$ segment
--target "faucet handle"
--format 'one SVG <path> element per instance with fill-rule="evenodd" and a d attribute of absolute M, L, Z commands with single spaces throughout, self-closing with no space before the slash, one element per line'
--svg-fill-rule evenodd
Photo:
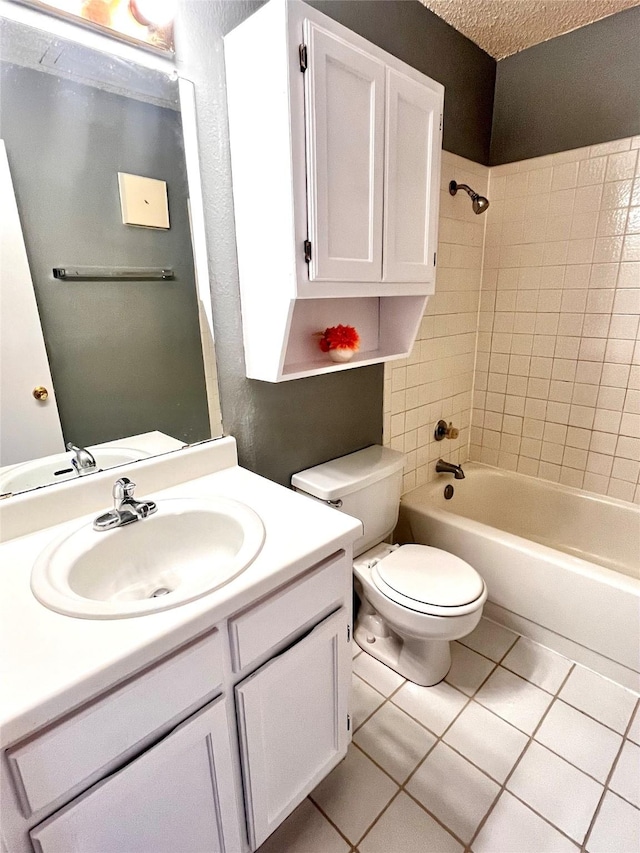
<path fill-rule="evenodd" d="M 452 422 L 447 423 L 444 419 L 440 419 L 437 424 L 434 433 L 434 437 L 436 441 L 440 441 L 446 438 L 449 439 L 456 439 L 459 435 L 459 429 L 453 426 Z"/>
<path fill-rule="evenodd" d="M 126 477 L 117 479 L 113 487 L 112 494 L 114 499 L 114 503 L 117 509 L 124 500 L 132 498 L 135 490 L 136 484 Z"/>

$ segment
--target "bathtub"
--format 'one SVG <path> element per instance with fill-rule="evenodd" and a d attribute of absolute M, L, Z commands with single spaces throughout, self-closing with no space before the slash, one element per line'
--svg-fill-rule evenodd
<path fill-rule="evenodd" d="M 442 548 L 463 558 L 478 570 L 487 584 L 489 597 L 484 614 L 637 691 L 640 684 L 640 506 L 477 463 L 464 464 L 466 479 L 457 480 L 445 475 L 402 496 L 397 536 L 399 542 L 415 542 Z M 443 491 L 448 484 L 454 487 L 453 497 L 446 501 Z"/>

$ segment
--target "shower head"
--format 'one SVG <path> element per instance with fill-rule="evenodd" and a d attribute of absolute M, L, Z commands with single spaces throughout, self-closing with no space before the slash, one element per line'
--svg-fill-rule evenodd
<path fill-rule="evenodd" d="M 456 181 L 452 180 L 449 185 L 449 191 L 454 197 L 459 189 L 465 190 L 472 200 L 472 205 L 474 213 L 479 214 L 483 213 L 489 206 L 489 200 L 474 191 L 466 184 L 458 184 Z"/>

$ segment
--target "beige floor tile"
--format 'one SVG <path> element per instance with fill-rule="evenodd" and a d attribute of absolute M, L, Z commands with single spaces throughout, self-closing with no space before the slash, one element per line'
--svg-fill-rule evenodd
<path fill-rule="evenodd" d="M 621 733 L 625 731 L 635 707 L 637 698 L 633 693 L 593 672 L 581 666 L 576 666 L 559 694 L 564 701 L 588 714 L 600 722 Z"/>
<path fill-rule="evenodd" d="M 444 736 L 444 741 L 450 745 L 497 781 L 503 784 L 528 742 L 528 736 L 475 702 L 471 702 L 463 711 Z"/>
<path fill-rule="evenodd" d="M 451 646 L 452 658 L 452 665 L 445 681 L 467 695 L 470 696 L 474 694 L 493 669 L 495 664 L 458 642 L 453 642 Z"/>
<path fill-rule="evenodd" d="M 393 697 L 391 701 L 411 716 L 415 718 L 437 735 L 441 735 L 456 716 L 468 700 L 466 696 L 443 682 L 432 687 L 422 687 L 407 681 L 403 686 Z"/>
<path fill-rule="evenodd" d="M 512 671 L 545 690 L 552 693 L 556 693 L 573 665 L 570 660 L 524 637 L 520 637 L 515 645 L 509 652 L 502 662 L 502 666 Z"/>
<path fill-rule="evenodd" d="M 587 853 L 630 853 L 640 850 L 640 811 L 610 792 L 606 792 L 603 803 L 586 845 Z"/>
<path fill-rule="evenodd" d="M 326 820 L 313 803 L 306 799 L 269 838 L 259 849 L 257 853 L 348 853 L 350 847 L 330 823 Z"/>
<path fill-rule="evenodd" d="M 640 746 L 626 740 L 609 784 L 612 790 L 637 807 L 640 807 Z"/>
<path fill-rule="evenodd" d="M 640 704 L 637 709 L 632 723 L 628 731 L 627 737 L 635 743 L 640 745 Z"/>
<path fill-rule="evenodd" d="M 398 786 L 355 746 L 351 746 L 345 760 L 338 765 L 327 778 L 323 780 L 310 795 L 312 799 L 352 843 L 356 844 L 398 790 Z"/>
<path fill-rule="evenodd" d="M 553 699 L 551 695 L 499 666 L 474 697 L 478 702 L 527 734 L 532 734 Z"/>
<path fill-rule="evenodd" d="M 358 846 L 361 853 L 462 853 L 463 847 L 444 829 L 405 793 L 400 793 Z"/>
<path fill-rule="evenodd" d="M 495 807 L 472 845 L 473 853 L 548 853 L 570 853 L 579 849 L 576 845 L 508 792 L 504 791 Z"/>
<path fill-rule="evenodd" d="M 506 787 L 544 817 L 578 843 L 581 844 L 589 827 L 602 793 L 603 787 L 580 771 L 539 744 L 532 742 L 519 763 Z"/>
<path fill-rule="evenodd" d="M 386 702 L 356 733 L 353 741 L 359 746 L 375 761 L 401 785 L 436 742 L 436 738 L 422 726 L 394 705 Z"/>
<path fill-rule="evenodd" d="M 482 619 L 473 632 L 460 640 L 462 644 L 484 655 L 494 661 L 499 661 L 510 648 L 517 639 L 518 635 L 510 630 L 487 619 Z"/>
<path fill-rule="evenodd" d="M 406 785 L 406 790 L 417 799 L 436 817 L 466 844 L 470 841 L 480 822 L 487 812 L 499 792 L 499 786 L 444 743 L 439 743 L 432 751 Z"/>
<path fill-rule="evenodd" d="M 350 712 L 352 719 L 352 726 L 355 731 L 384 701 L 384 697 L 355 675 L 352 678 L 352 684 L 350 694 Z"/>
<path fill-rule="evenodd" d="M 403 677 L 367 653 L 365 651 L 353 661 L 353 671 L 380 693 L 387 697 L 397 689 L 405 680 Z"/>
<path fill-rule="evenodd" d="M 600 782 L 605 782 L 620 748 L 622 737 L 581 712 L 557 699 L 550 709 L 534 738 L 583 771 L 593 776 Z"/>

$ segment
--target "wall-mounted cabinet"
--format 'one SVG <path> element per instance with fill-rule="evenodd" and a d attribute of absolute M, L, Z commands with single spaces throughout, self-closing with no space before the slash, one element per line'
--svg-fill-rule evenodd
<path fill-rule="evenodd" d="M 268 381 L 279 381 L 406 356 L 413 345 L 427 296 L 434 291 L 443 103 L 443 87 L 300 1 L 271 0 L 225 38 L 225 47 L 234 198 L 247 376 Z M 339 323 L 356 326 L 363 342 L 357 356 L 346 365 L 335 365 L 319 349 L 312 333 Z"/>

